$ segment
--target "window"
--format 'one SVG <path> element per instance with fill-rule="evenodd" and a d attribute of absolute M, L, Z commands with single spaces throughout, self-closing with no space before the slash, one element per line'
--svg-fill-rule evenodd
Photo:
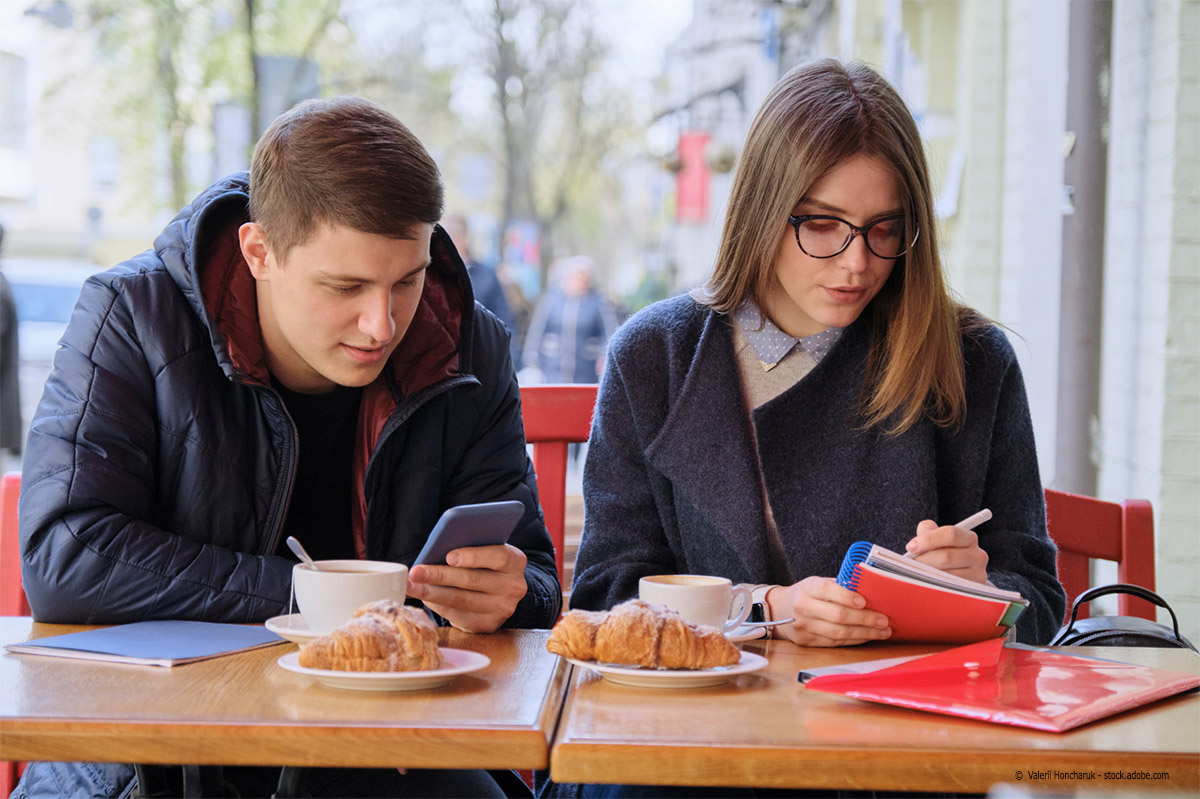
<path fill-rule="evenodd" d="M 23 58 L 7 52 L 0 51 L 0 148 L 19 150 L 26 150 L 27 131 L 29 126 L 27 96 L 27 61 Z"/>

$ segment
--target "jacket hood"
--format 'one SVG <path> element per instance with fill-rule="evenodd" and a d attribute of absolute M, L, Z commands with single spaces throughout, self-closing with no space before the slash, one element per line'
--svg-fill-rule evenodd
<path fill-rule="evenodd" d="M 248 221 L 249 174 L 241 171 L 212 184 L 176 215 L 155 241 L 154 248 L 173 279 L 209 332 L 216 359 L 228 379 L 269 385 L 269 375 L 258 318 L 255 283 L 240 250 L 238 228 Z M 431 242 L 431 263 L 420 304 L 404 338 L 390 359 L 390 382 L 403 397 L 445 378 L 470 371 L 474 297 L 466 270 L 449 237 L 441 227 L 436 225 Z"/>

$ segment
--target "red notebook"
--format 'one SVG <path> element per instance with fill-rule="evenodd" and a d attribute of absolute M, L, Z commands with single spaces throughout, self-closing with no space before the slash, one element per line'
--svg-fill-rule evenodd
<path fill-rule="evenodd" d="M 886 615 L 893 630 L 891 641 L 947 643 L 972 643 L 1004 635 L 1029 603 L 1020 594 L 967 580 L 866 542 L 859 542 L 849 548 L 838 577 L 838 583 L 857 592 L 866 599 L 866 607 Z"/>
<path fill-rule="evenodd" d="M 1060 651 L 1017 645 L 1006 646 L 998 639 L 956 648 L 866 673 L 822 675 L 805 682 L 807 689 L 926 711 L 1055 732 L 1060 732 L 1200 686 L 1198 675 L 1069 654 Z"/>

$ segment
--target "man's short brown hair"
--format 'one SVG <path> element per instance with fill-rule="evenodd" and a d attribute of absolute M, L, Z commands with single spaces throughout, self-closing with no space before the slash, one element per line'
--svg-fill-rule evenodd
<path fill-rule="evenodd" d="M 321 225 L 334 225 L 399 239 L 414 238 L 414 225 L 437 223 L 443 212 L 444 191 L 437 165 L 415 135 L 391 113 L 362 97 L 345 96 L 304 101 L 275 119 L 256 145 L 250 175 L 249 217 L 260 226 L 276 258 L 284 259 L 291 248 L 307 243 Z"/>

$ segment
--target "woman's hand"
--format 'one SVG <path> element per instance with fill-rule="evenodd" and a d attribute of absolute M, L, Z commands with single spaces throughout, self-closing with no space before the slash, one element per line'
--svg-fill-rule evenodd
<path fill-rule="evenodd" d="M 988 579 L 987 567 L 988 554 L 979 547 L 977 533 L 951 525 L 939 526 L 931 520 L 924 520 L 917 526 L 917 535 L 906 544 L 907 552 L 921 562 L 979 583 L 986 583 Z"/>
<path fill-rule="evenodd" d="M 766 601 L 770 608 L 772 619 L 795 618 L 794 623 L 776 626 L 774 634 L 804 646 L 846 646 L 887 638 L 892 634 L 887 617 L 877 612 L 865 609 L 865 601 L 862 596 L 841 586 L 833 579 L 813 576 L 790 586 L 777 586 L 767 591 Z"/>

